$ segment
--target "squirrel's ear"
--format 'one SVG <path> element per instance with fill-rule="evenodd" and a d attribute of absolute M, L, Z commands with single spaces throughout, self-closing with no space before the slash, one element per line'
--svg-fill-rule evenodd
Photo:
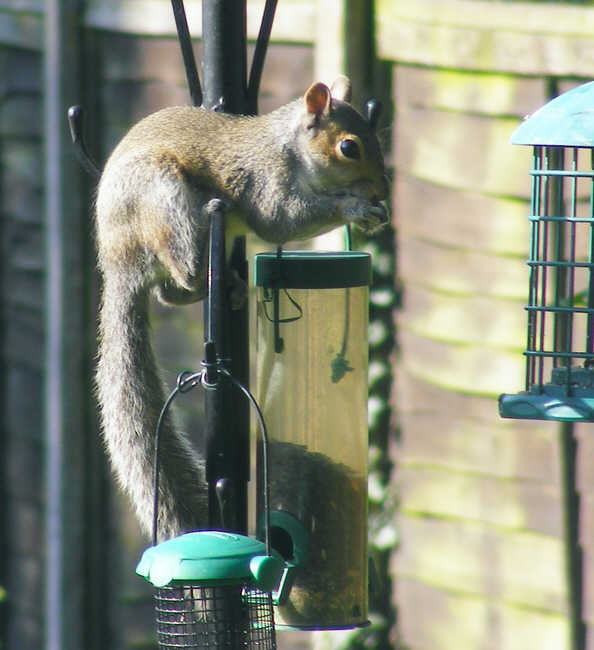
<path fill-rule="evenodd" d="M 330 111 L 332 98 L 330 90 L 327 86 L 320 82 L 319 82 L 312 85 L 307 91 L 304 97 L 307 111 L 311 116 L 318 120 L 323 116 L 327 115 Z"/>
<path fill-rule="evenodd" d="M 332 97 L 338 100 L 347 102 L 351 102 L 352 92 L 352 85 L 350 79 L 343 75 L 341 75 L 336 78 L 331 87 L 331 93 Z"/>

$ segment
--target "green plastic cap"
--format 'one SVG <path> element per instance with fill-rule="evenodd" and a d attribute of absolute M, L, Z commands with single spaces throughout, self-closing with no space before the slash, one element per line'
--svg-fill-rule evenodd
<path fill-rule="evenodd" d="M 302 289 L 327 289 L 366 286 L 370 284 L 371 274 L 371 254 L 353 251 L 335 252 L 296 251 L 283 251 L 279 258 L 276 253 L 261 253 L 255 256 L 254 275 L 255 285 L 275 289 L 285 288 Z"/>
<path fill-rule="evenodd" d="M 162 587 L 173 582 L 235 583 L 254 582 L 265 591 L 272 591 L 278 582 L 283 568 L 283 563 L 275 557 L 267 556 L 265 544 L 255 539 L 241 535 L 217 531 L 200 531 L 186 534 L 166 541 L 145 550 L 135 572 L 145 578 L 156 587 Z"/>

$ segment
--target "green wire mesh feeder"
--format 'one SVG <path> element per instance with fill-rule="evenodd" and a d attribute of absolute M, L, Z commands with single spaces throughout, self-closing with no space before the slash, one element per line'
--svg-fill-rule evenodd
<path fill-rule="evenodd" d="M 283 564 L 279 559 L 267 554 L 264 543 L 246 536 L 216 531 L 203 531 L 186 534 L 145 550 L 136 572 L 156 586 L 155 601 L 158 646 L 165 649 L 182 648 L 258 648 L 264 650 L 273 650 L 276 646 L 271 592 L 279 582 Z"/>
<path fill-rule="evenodd" d="M 155 599 L 157 646 L 167 650 L 182 648 L 197 650 L 219 649 L 236 650 L 241 648 L 276 650 L 273 602 L 283 602 L 290 587 L 295 564 L 285 563 L 270 545 L 269 487 L 268 470 L 268 437 L 262 412 L 251 394 L 214 356 L 214 346 L 207 341 L 202 372 L 181 372 L 176 386 L 162 408 L 155 433 L 153 487 L 154 492 L 153 543 L 143 554 L 135 571 L 156 587 Z M 241 534 L 216 530 L 194 531 L 157 544 L 158 528 L 161 425 L 174 397 L 199 385 L 206 390 L 217 390 L 222 381 L 228 381 L 244 395 L 255 409 L 261 432 L 264 455 L 262 488 L 264 508 L 262 541 Z M 211 237 L 222 232 L 220 228 L 212 228 Z"/>
<path fill-rule="evenodd" d="M 529 291 L 527 309 L 526 381 L 525 391 L 517 394 L 504 394 L 498 399 L 502 417 L 570 421 L 594 422 L 594 82 L 589 82 L 555 98 L 527 119 L 513 134 L 511 143 L 533 146 L 533 158 L 530 223 Z"/>
<path fill-rule="evenodd" d="M 135 572 L 155 586 L 155 609 L 158 647 L 168 650 L 182 648 L 198 650 L 251 648 L 262 650 L 276 650 L 273 602 L 282 604 L 290 587 L 295 564 L 286 563 L 270 548 L 269 495 L 267 457 L 264 463 L 264 541 L 235 533 L 213 530 L 191 532 L 157 544 L 157 518 L 159 510 L 159 452 L 160 424 L 174 396 L 200 384 L 207 390 L 214 390 L 216 386 L 207 383 L 207 369 L 197 373 L 181 373 L 177 386 L 163 407 L 155 436 L 154 505 L 153 546 L 145 550 Z M 223 368 L 219 367 L 215 374 L 226 377 L 246 394 L 256 409 L 262 431 L 263 445 L 267 450 L 266 427 L 259 408 L 250 393 Z"/>

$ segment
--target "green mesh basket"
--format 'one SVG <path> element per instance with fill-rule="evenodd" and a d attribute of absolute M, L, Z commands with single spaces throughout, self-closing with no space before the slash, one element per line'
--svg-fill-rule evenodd
<path fill-rule="evenodd" d="M 265 543 L 240 535 L 215 531 L 204 531 L 185 534 L 145 550 L 136 571 L 156 587 L 155 602 L 158 647 L 166 649 L 230 649 L 249 648 L 272 650 L 276 648 L 272 598 L 271 592 L 279 582 L 284 564 L 274 556 L 266 555 Z"/>
<path fill-rule="evenodd" d="M 530 214 L 529 288 L 527 306 L 527 330 L 525 391 L 518 394 L 500 396 L 500 412 L 503 417 L 573 421 L 594 421 L 594 100 L 594 81 L 574 89 L 552 100 L 522 124 L 512 136 L 512 144 L 533 145 L 533 157 Z"/>

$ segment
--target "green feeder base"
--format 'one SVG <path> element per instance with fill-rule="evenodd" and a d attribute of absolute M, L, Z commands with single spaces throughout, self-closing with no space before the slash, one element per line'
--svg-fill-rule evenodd
<path fill-rule="evenodd" d="M 594 422 L 594 369 L 589 368 L 563 367 L 553 368 L 551 379 L 551 383 L 540 386 L 533 386 L 532 390 L 515 394 L 504 394 L 499 397 L 499 411 L 501 416 L 505 418 L 546 420 L 574 422 Z"/>
<path fill-rule="evenodd" d="M 544 393 L 537 394 L 528 392 L 523 392 L 516 394 L 504 394 L 499 397 L 499 411 L 501 416 L 506 418 L 565 421 L 574 422 L 594 422 L 594 397 L 586 398 L 579 398 L 566 397 L 560 398 Z"/>

